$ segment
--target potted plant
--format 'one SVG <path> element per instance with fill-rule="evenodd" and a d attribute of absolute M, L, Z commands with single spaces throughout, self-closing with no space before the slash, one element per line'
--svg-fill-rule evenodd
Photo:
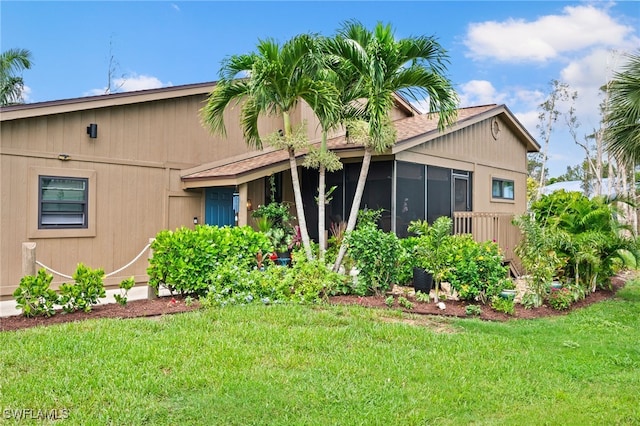
<path fill-rule="evenodd" d="M 269 230 L 266 234 L 269 238 L 274 249 L 275 256 L 275 260 L 284 266 L 290 264 L 290 256 L 288 244 L 289 241 L 289 237 L 283 228 L 278 228 L 274 227 Z"/>
<path fill-rule="evenodd" d="M 421 292 L 425 294 L 429 294 L 432 288 L 433 284 L 433 272 L 423 266 L 414 266 L 413 269 L 413 286 L 416 292 Z"/>

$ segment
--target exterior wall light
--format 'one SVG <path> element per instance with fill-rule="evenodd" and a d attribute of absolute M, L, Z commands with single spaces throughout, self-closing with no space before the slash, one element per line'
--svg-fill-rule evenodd
<path fill-rule="evenodd" d="M 97 124 L 93 123 L 91 123 L 87 128 L 87 133 L 91 139 L 93 139 L 97 138 L 98 127 Z"/>

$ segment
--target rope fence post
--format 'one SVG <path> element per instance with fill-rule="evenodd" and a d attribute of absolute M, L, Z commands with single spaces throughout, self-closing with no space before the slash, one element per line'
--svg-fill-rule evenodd
<path fill-rule="evenodd" d="M 147 298 L 150 299 L 154 299 L 158 297 L 158 293 L 157 292 L 152 286 L 147 283 Z M 153 251 L 152 246 L 151 246 L 155 239 L 156 238 L 149 238 L 149 245 L 148 260 L 150 260 L 153 256 Z"/>
<path fill-rule="evenodd" d="M 36 275 L 36 242 L 22 242 L 22 277 L 29 275 L 34 276 Z"/>

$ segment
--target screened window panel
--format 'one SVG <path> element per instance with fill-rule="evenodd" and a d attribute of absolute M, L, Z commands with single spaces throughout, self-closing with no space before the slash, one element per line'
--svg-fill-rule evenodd
<path fill-rule="evenodd" d="M 423 220 L 425 217 L 425 165 L 398 161 L 396 164 L 397 169 L 396 174 L 397 179 L 396 188 L 396 207 L 397 215 L 396 234 L 400 237 L 404 237 L 408 235 L 407 228 L 410 222 L 416 220 Z"/>
<path fill-rule="evenodd" d="M 452 198 L 451 169 L 442 168 L 433 166 L 427 166 L 427 220 L 431 225 L 439 216 L 444 216 L 451 217 L 452 213 Z"/>

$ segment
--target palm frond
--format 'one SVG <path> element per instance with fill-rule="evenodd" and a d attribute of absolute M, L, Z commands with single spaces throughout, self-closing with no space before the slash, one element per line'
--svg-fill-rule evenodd
<path fill-rule="evenodd" d="M 249 86 L 247 82 L 243 80 L 228 82 L 219 82 L 214 88 L 209 96 L 205 105 L 200 111 L 201 118 L 204 125 L 214 133 L 226 135 L 226 129 L 224 123 L 224 112 L 231 103 L 238 103 L 249 94 Z"/>

